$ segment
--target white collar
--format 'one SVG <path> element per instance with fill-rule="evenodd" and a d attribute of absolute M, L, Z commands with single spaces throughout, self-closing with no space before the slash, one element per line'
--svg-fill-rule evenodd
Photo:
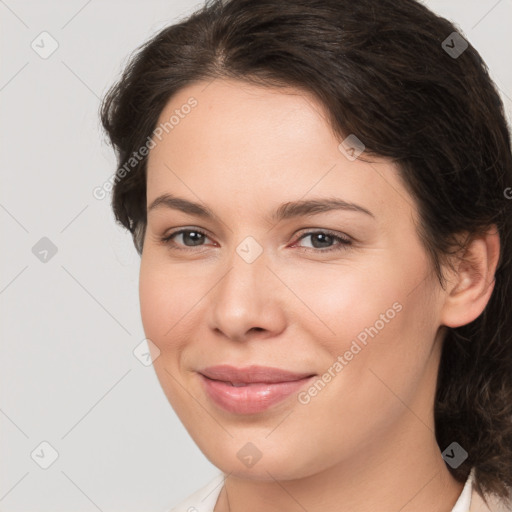
<path fill-rule="evenodd" d="M 469 512 L 471 504 L 471 498 L 475 468 L 473 467 L 470 472 L 460 496 L 454 506 L 451 512 Z"/>

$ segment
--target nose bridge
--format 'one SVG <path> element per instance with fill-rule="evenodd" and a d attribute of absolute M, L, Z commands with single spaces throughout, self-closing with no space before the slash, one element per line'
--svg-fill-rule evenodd
<path fill-rule="evenodd" d="M 282 313 L 278 307 L 278 300 L 276 294 L 276 283 L 271 282 L 275 278 L 267 267 L 268 263 L 268 256 L 261 245 L 252 237 L 247 237 L 234 249 L 227 262 L 227 269 L 211 297 L 211 301 L 213 328 L 218 329 L 231 338 L 242 339 L 252 329 L 274 331 L 281 328 L 283 320 Z"/>
<path fill-rule="evenodd" d="M 236 310 L 241 313 L 246 310 L 256 312 L 260 307 L 262 303 L 261 296 L 266 287 L 265 284 L 268 280 L 267 257 L 262 251 L 257 255 L 253 247 L 242 242 L 231 255 L 229 259 L 229 271 L 219 285 L 218 294 L 218 303 L 230 308 L 232 317 Z"/>

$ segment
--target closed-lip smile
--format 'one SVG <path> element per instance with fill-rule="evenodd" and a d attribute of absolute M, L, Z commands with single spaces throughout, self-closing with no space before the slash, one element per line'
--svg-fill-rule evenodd
<path fill-rule="evenodd" d="M 208 397 L 217 405 L 231 413 L 246 414 L 261 412 L 283 400 L 309 382 L 315 374 L 311 372 L 296 372 L 279 368 L 253 365 L 240 368 L 224 364 L 220 365 L 207 367 L 198 371 Z"/>

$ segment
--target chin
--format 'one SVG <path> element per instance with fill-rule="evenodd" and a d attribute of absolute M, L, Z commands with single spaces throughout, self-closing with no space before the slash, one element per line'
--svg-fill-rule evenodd
<path fill-rule="evenodd" d="M 228 445 L 204 446 L 198 445 L 202 452 L 211 463 L 226 474 L 239 478 L 262 481 L 291 480 L 302 478 L 312 475 L 324 469 L 325 459 L 317 465 L 314 460 L 315 456 L 308 458 L 303 453 L 299 460 L 296 453 L 300 453 L 299 449 L 292 447 L 286 449 L 276 450 L 269 445 L 265 446 L 263 442 L 249 442 L 246 437 L 243 442 L 231 440 Z"/>

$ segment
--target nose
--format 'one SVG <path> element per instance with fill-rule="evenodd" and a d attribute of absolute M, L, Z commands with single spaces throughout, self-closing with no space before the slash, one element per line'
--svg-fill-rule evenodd
<path fill-rule="evenodd" d="M 229 268 L 209 295 L 209 305 L 210 327 L 215 331 L 234 341 L 245 341 L 253 337 L 264 338 L 275 336 L 284 330 L 286 325 L 283 286 L 268 267 L 268 262 L 264 251 L 253 263 L 248 263 L 234 251 L 229 261 Z"/>

